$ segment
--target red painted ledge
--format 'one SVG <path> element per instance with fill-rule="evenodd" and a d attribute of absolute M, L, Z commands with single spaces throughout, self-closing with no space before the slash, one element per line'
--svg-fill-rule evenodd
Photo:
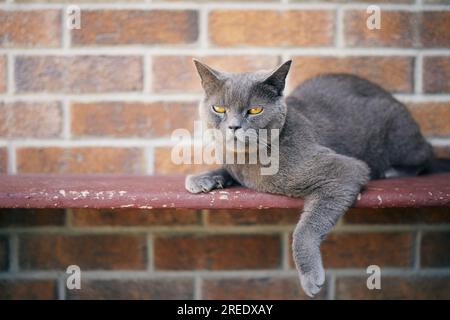
<path fill-rule="evenodd" d="M 0 208 L 133 208 L 150 209 L 154 208 L 233 209 L 258 208 L 293 208 L 302 207 L 303 201 L 299 199 L 276 195 L 260 193 L 241 187 L 236 187 L 220 190 L 216 190 L 206 194 L 191 194 L 184 190 L 184 176 L 178 176 L 89 175 L 60 175 L 29 174 L 25 175 L 0 175 Z M 450 206 L 450 174 L 440 174 L 427 176 L 397 179 L 371 181 L 356 203 L 354 207 L 419 207 Z"/>

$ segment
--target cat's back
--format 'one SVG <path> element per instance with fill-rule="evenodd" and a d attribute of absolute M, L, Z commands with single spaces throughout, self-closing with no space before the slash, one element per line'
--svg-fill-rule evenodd
<path fill-rule="evenodd" d="M 289 96 L 288 99 L 295 98 L 299 100 L 318 102 L 322 104 L 328 104 L 335 102 L 346 101 L 349 97 L 358 98 L 387 98 L 391 97 L 391 94 L 378 85 L 370 81 L 355 75 L 349 74 L 323 74 L 307 79 L 296 87 Z"/>
<path fill-rule="evenodd" d="M 315 77 L 305 81 L 296 88 L 292 92 L 286 99 L 291 126 L 294 127 L 299 114 L 309 120 L 320 143 L 342 154 L 352 156 L 365 161 L 371 165 L 371 169 L 375 169 L 372 159 L 384 159 L 389 149 L 385 144 L 388 137 L 392 135 L 392 123 L 401 123 L 402 130 L 415 132 L 419 130 L 405 107 L 388 92 L 378 85 L 360 77 L 346 74 L 327 74 Z M 301 125 L 299 120 L 297 126 Z"/>
<path fill-rule="evenodd" d="M 382 129 L 391 117 L 400 112 L 404 112 L 404 108 L 401 104 L 397 102 L 391 94 L 378 85 L 360 77 L 348 74 L 324 74 L 308 79 L 293 90 L 286 100 L 289 108 L 301 113 L 320 129 L 319 133 L 326 135 L 331 132 L 334 135 L 345 134 L 352 130 L 356 130 L 359 128 L 365 128 L 369 125 L 377 130 Z"/>

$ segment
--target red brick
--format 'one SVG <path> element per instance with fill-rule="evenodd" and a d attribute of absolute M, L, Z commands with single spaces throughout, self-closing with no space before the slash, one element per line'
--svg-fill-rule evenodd
<path fill-rule="evenodd" d="M 59 226 L 64 225 L 65 221 L 65 211 L 62 209 L 6 209 L 2 208 L 0 211 L 0 228 L 23 227 L 53 226 Z"/>
<path fill-rule="evenodd" d="M 0 102 L 0 137 L 11 138 L 22 138 L 26 137 L 31 138 L 47 138 L 58 137 L 61 135 L 62 127 L 62 113 L 61 104 L 57 102 L 49 102 L 45 103 L 37 102 L 18 102 L 8 103 Z"/>
<path fill-rule="evenodd" d="M 138 56 L 94 56 L 17 56 L 15 63 L 15 85 L 18 92 L 81 93 L 123 92 L 138 91 L 142 90 L 143 86 L 143 81 L 142 58 Z"/>
<path fill-rule="evenodd" d="M 396 233 L 398 232 L 380 233 L 373 232 L 365 233 L 360 233 L 352 232 L 350 233 L 331 233 L 328 237 L 322 244 L 321 249 L 324 266 L 326 268 L 365 268 L 371 265 L 375 264 L 381 267 L 406 267 L 412 265 L 413 255 L 413 238 L 411 233 Z M 290 256 L 290 265 L 294 265 L 291 255 Z"/>
<path fill-rule="evenodd" d="M 200 214 L 197 210 L 181 209 L 156 209 L 148 210 L 126 209 L 107 210 L 85 209 L 74 209 L 72 212 L 72 217 L 71 219 L 72 225 L 79 227 L 104 226 L 167 226 L 190 225 L 198 225 L 201 223 Z"/>
<path fill-rule="evenodd" d="M 441 137 L 450 136 L 450 102 L 432 102 L 428 103 L 410 103 L 408 106 L 413 116 L 418 123 L 421 129 L 421 132 L 426 135 L 433 136 Z"/>
<path fill-rule="evenodd" d="M 77 45 L 125 45 L 142 44 L 146 45 L 179 44 L 191 43 L 196 41 L 198 36 L 198 12 L 191 10 L 91 10 L 82 12 L 82 28 L 72 30 L 72 44 Z"/>
<path fill-rule="evenodd" d="M 191 159 L 190 163 L 184 164 L 177 164 L 172 161 L 171 156 L 172 148 L 166 147 L 159 147 L 155 149 L 155 156 L 154 154 L 155 162 L 155 170 L 154 170 L 156 174 L 172 174 L 176 173 L 185 174 L 190 174 L 199 173 L 212 170 L 221 166 L 217 164 L 213 164 L 209 165 L 204 163 L 202 164 L 194 164 L 194 147 L 191 148 Z"/>
<path fill-rule="evenodd" d="M 352 73 L 368 79 L 382 86 L 386 89 L 395 92 L 412 92 L 413 88 L 413 59 L 409 57 L 398 57 L 392 56 L 388 57 L 372 56 L 338 57 L 330 56 L 296 56 L 291 69 L 289 84 L 292 87 L 309 78 L 320 74 L 329 73 Z"/>
<path fill-rule="evenodd" d="M 268 278 L 244 278 L 204 279 L 202 289 L 202 299 L 237 300 L 286 300 L 309 299 L 304 293 L 300 286 L 299 279 L 296 277 L 282 278 L 276 277 Z M 323 299 L 326 295 L 326 288 L 323 288 L 316 299 Z"/>
<path fill-rule="evenodd" d="M 272 209 L 262 210 L 256 209 L 254 210 L 207 210 L 207 220 L 209 225 L 223 225 L 225 226 L 232 225 L 293 225 L 298 222 L 300 215 L 300 209 Z"/>
<path fill-rule="evenodd" d="M 275 235 L 186 235 L 184 236 L 165 236 L 157 237 L 154 242 L 155 262 L 155 268 L 159 270 L 186 270 L 198 269 L 221 270 L 244 269 L 272 269 L 280 266 L 280 238 Z"/>
<path fill-rule="evenodd" d="M 3 173 L 7 173 L 8 167 L 8 161 L 7 148 L 3 147 L 0 147 L 0 174 Z"/>
<path fill-rule="evenodd" d="M 323 10 L 306 10 L 302 11 L 298 10 L 281 11 L 261 10 L 214 10 L 209 15 L 209 38 L 214 45 L 221 46 L 268 46 L 272 47 L 311 46 L 329 46 L 333 44 L 334 32 L 334 12 Z"/>
<path fill-rule="evenodd" d="M 450 232 L 428 232 L 423 235 L 422 239 L 421 248 L 421 267 L 450 267 Z"/>
<path fill-rule="evenodd" d="M 133 280 L 87 280 L 82 282 L 81 286 L 82 290 L 73 290 L 67 291 L 68 299 L 108 299 L 106 300 L 122 299 L 131 300 L 131 299 L 165 300 L 178 299 L 180 300 L 193 299 L 193 281 L 189 279 L 180 278 L 182 279 L 153 279 L 149 280 L 145 279 Z"/>
<path fill-rule="evenodd" d="M 343 222 L 348 225 L 355 224 L 365 224 L 369 225 L 380 224 L 386 225 L 387 224 L 422 224 L 420 223 L 433 224 L 450 223 L 450 208 L 446 207 L 438 207 L 436 208 L 353 208 L 344 215 Z"/>
<path fill-rule="evenodd" d="M 392 11 L 382 10 L 381 17 L 381 29 L 370 30 L 366 25 L 368 17 L 372 14 L 367 13 L 366 10 L 349 10 L 344 12 L 344 37 L 345 45 L 351 47 L 413 47 L 417 46 L 417 41 L 414 27 L 420 23 L 420 19 L 415 13 L 407 11 Z"/>
<path fill-rule="evenodd" d="M 8 254 L 9 256 L 8 242 L 7 238 L 3 236 L 0 236 L 0 271 L 9 269 L 8 268 L 8 259 L 9 261 Z M 0 290 L 0 294 L 1 296 L 1 292 Z"/>
<path fill-rule="evenodd" d="M 7 86 L 7 61 L 6 56 L 0 56 L 0 93 L 5 92 L 6 92 Z"/>
<path fill-rule="evenodd" d="M 61 44 L 61 12 L 58 10 L 30 10 L 10 11 L 0 10 L 0 47 L 5 48 L 13 48 L 50 47 L 59 47 Z"/>
<path fill-rule="evenodd" d="M 192 92 L 197 93 L 202 91 L 200 79 L 192 61 L 193 56 L 155 56 L 153 59 L 153 90 L 157 92 Z M 269 56 L 247 55 L 233 56 L 229 55 L 221 56 L 194 57 L 216 69 L 229 72 L 243 72 L 254 71 L 264 69 L 270 69 L 276 66 L 279 62 L 278 56 Z"/>
<path fill-rule="evenodd" d="M 56 290 L 57 292 L 55 281 L 51 280 L 33 280 L 0 280 L 0 300 L 34 300 L 38 299 L 43 300 L 56 299 Z"/>
<path fill-rule="evenodd" d="M 421 25 L 421 42 L 423 47 L 433 47 L 448 48 L 450 45 L 450 11 L 424 11 L 421 15 L 422 22 Z"/>
<path fill-rule="evenodd" d="M 381 267 L 406 267 L 412 265 L 413 241 L 413 236 L 409 233 L 333 233 L 322 245 L 322 253 L 325 266 L 329 268 L 356 268 L 360 267 L 364 268 L 370 265 L 375 264 Z"/>
<path fill-rule="evenodd" d="M 384 276 L 382 273 L 381 284 L 381 290 L 369 290 L 366 285 L 367 277 L 340 277 L 336 279 L 336 299 L 342 299 L 414 299 L 421 300 L 450 299 L 450 276 L 441 276 L 437 277 L 427 276 L 402 277 Z"/>
<path fill-rule="evenodd" d="M 19 173 L 145 173 L 145 167 L 143 151 L 137 148 L 92 147 L 58 148 L 60 147 L 36 148 L 30 147 L 28 148 L 19 148 L 17 151 L 17 169 Z"/>
<path fill-rule="evenodd" d="M 70 265 L 76 264 L 83 270 L 91 269 L 98 270 L 111 270 L 115 269 L 124 270 L 137 270 L 146 268 L 146 250 L 145 237 L 134 235 L 58 235 L 49 234 L 45 235 L 24 235 L 19 237 L 19 263 L 21 269 L 30 270 L 50 270 L 65 269 Z"/>
<path fill-rule="evenodd" d="M 72 131 L 75 136 L 102 136 L 125 137 L 145 137 L 149 138 L 162 137 L 170 137 L 173 131 L 176 129 L 184 128 L 192 131 L 194 126 L 194 122 L 198 117 L 198 103 L 168 102 L 143 103 L 135 102 L 125 103 L 127 102 L 76 103 L 71 106 L 72 124 Z"/>
<path fill-rule="evenodd" d="M 440 146 L 435 146 L 433 149 L 435 156 L 439 158 L 450 158 L 450 147 Z"/>
<path fill-rule="evenodd" d="M 450 56 L 434 56 L 432 57 L 425 57 L 423 63 L 423 83 L 424 87 L 423 90 L 427 93 L 446 93 L 450 92 L 450 81 L 447 80 L 450 78 Z"/>

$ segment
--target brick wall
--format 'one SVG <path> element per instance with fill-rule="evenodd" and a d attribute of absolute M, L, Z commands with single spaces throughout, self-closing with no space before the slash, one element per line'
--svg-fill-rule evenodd
<path fill-rule="evenodd" d="M 0 299 L 34 298 L 55 299 L 142 298 L 149 299 L 190 298 L 216 299 L 256 298 L 261 299 L 293 299 L 306 298 L 300 288 L 290 252 L 290 235 L 299 215 L 298 210 L 202 211 L 176 209 L 152 210 L 94 210 L 90 209 L 68 210 L 17 210 L 0 210 Z M 360 298 L 376 299 L 386 298 L 450 299 L 450 216 L 448 208 L 407 210 L 351 209 L 322 246 L 324 262 L 327 268 L 327 281 L 318 298 L 337 299 Z M 82 269 L 82 290 L 66 290 L 66 268 L 74 263 Z M 374 263 L 382 269 L 381 290 L 368 290 L 366 286 L 366 268 Z"/>
<path fill-rule="evenodd" d="M 216 1 L 149 1 L 81 0 L 71 2 L 82 7 L 81 30 L 65 29 L 65 10 L 70 0 L 0 0 L 0 172 L 13 174 L 35 172 L 62 173 L 85 172 L 138 173 L 143 174 L 185 172 L 202 169 L 171 164 L 169 156 L 170 132 L 176 128 L 191 128 L 202 91 L 190 59 L 194 56 L 222 70 L 241 71 L 272 67 L 289 58 L 294 60 L 287 91 L 307 77 L 323 72 L 353 72 L 373 80 L 392 92 L 407 105 L 440 155 L 450 157 L 450 4 L 448 0 L 340 1 Z M 0 210 L 0 298 L 303 298 L 290 257 L 289 238 L 299 214 L 290 210 L 249 211 L 243 212 L 172 210 L 149 211 L 141 210 L 98 211 L 84 210 Z M 416 210 L 352 210 L 340 223 L 323 247 L 328 280 L 319 298 L 450 298 L 450 211 L 446 209 Z M 82 291 L 65 290 L 65 267 L 77 263 L 82 269 Z M 367 291 L 365 268 L 372 263 L 382 267 L 382 291 Z M 382 30 L 370 32 L 365 25 L 368 4 L 379 4 L 382 10 Z"/>

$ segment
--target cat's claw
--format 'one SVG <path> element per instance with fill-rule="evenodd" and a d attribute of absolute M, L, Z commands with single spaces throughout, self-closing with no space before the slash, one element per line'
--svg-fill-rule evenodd
<path fill-rule="evenodd" d="M 185 182 L 185 187 L 189 192 L 194 193 L 208 192 L 214 189 L 219 188 L 223 188 L 224 182 L 222 177 L 220 176 L 197 175 L 188 175 Z"/>
<path fill-rule="evenodd" d="M 300 273 L 300 279 L 301 285 L 304 291 L 309 297 L 313 298 L 321 289 L 325 281 L 325 274 L 324 270 L 322 266 L 321 266 L 310 272 L 303 274 Z"/>

